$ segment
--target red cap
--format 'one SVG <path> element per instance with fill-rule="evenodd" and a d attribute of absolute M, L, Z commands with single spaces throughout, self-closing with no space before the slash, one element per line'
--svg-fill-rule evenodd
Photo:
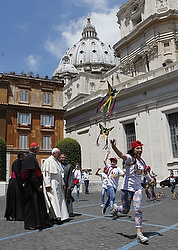
<path fill-rule="evenodd" d="M 149 170 L 152 168 L 149 166 L 148 165 L 146 169 Z"/>
<path fill-rule="evenodd" d="M 117 164 L 117 158 L 115 157 L 111 158 L 110 157 L 110 161 L 115 160 Z"/>
<path fill-rule="evenodd" d="M 31 142 L 30 148 L 33 148 L 39 146 L 39 144 L 35 142 L 33 142 L 32 144 Z"/>
<path fill-rule="evenodd" d="M 107 170 L 107 167 L 104 167 L 104 170 Z"/>
<path fill-rule="evenodd" d="M 143 146 L 143 145 L 140 141 L 136 140 L 138 141 L 133 141 L 131 145 L 131 147 L 132 149 L 138 146 Z"/>

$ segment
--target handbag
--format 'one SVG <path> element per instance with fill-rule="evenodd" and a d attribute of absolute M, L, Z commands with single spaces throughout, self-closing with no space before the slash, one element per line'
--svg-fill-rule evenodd
<path fill-rule="evenodd" d="M 79 180 L 75 178 L 74 181 L 74 185 L 78 184 L 79 182 Z"/>

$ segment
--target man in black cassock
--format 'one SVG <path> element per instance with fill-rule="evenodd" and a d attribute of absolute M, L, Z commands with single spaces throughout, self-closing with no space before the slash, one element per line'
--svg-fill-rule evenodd
<path fill-rule="evenodd" d="M 65 185 L 65 195 L 67 208 L 69 215 L 69 217 L 74 217 L 73 208 L 73 204 L 74 198 L 72 196 L 72 190 L 74 187 L 74 180 L 73 176 L 72 167 L 71 165 L 67 164 L 66 160 L 66 156 L 65 154 L 61 154 L 60 159 L 60 163 L 62 167 L 64 172 L 63 173 L 63 177 Z"/>
<path fill-rule="evenodd" d="M 26 173 L 25 190 L 25 214 L 24 225 L 25 229 L 31 229 L 29 230 L 37 229 L 41 230 L 49 226 L 49 216 L 46 209 L 46 206 L 44 198 L 43 189 L 43 178 L 42 173 L 40 167 L 36 158 L 36 156 L 39 152 L 39 145 L 35 142 L 33 142 L 30 146 L 30 151 L 26 158 L 25 158 L 22 169 L 23 173 Z"/>
<path fill-rule="evenodd" d="M 12 167 L 11 178 L 10 178 L 7 191 L 6 202 L 5 216 L 6 220 L 15 221 L 23 221 L 24 219 L 24 184 L 25 180 L 24 180 L 22 175 L 21 174 L 22 165 L 24 158 L 25 160 L 26 154 L 22 151 L 18 153 L 18 158 L 13 162 Z"/>

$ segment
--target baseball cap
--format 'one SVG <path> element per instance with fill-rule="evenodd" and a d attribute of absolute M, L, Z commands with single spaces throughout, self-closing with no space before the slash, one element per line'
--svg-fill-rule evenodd
<path fill-rule="evenodd" d="M 132 142 L 131 147 L 132 149 L 138 146 L 143 146 L 143 144 L 138 140 Z"/>
<path fill-rule="evenodd" d="M 115 157 L 111 158 L 110 159 L 111 162 L 113 160 L 116 161 L 117 164 L 117 158 Z"/>
<path fill-rule="evenodd" d="M 104 170 L 107 170 L 107 167 L 104 167 Z"/>

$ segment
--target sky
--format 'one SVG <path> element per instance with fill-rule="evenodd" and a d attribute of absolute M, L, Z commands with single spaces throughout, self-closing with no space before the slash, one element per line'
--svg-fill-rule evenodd
<path fill-rule="evenodd" d="M 38 73 L 42 78 L 47 75 L 51 78 L 61 59 L 65 52 L 80 40 L 82 31 L 87 22 L 87 17 L 91 17 L 91 24 L 95 26 L 99 39 L 106 44 L 113 46 L 120 38 L 120 31 L 116 15 L 121 5 L 127 2 L 127 0 L 7 0 L 1 2 L 0 29 L 0 58 L 1 64 L 0 73 L 9 73 L 14 71 L 18 76 L 22 72 L 27 73 L 32 72 L 35 77 Z"/>

